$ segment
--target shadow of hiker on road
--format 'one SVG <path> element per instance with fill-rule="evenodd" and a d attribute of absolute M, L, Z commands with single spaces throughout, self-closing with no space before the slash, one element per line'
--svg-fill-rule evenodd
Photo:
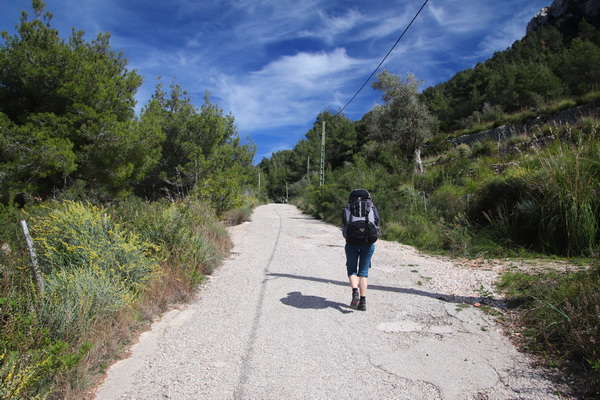
<path fill-rule="evenodd" d="M 350 313 L 353 311 L 344 309 L 343 307 L 348 308 L 345 304 L 338 303 L 330 301 L 322 297 L 310 295 L 304 295 L 300 292 L 291 292 L 286 295 L 288 296 L 281 299 L 280 300 L 283 304 L 302 309 L 325 309 L 331 307 L 343 313 Z"/>
<path fill-rule="evenodd" d="M 490 303 L 485 297 L 459 296 L 454 296 L 449 294 L 435 293 L 417 289 L 388 286 L 384 286 L 375 284 L 369 284 L 369 290 L 377 290 L 408 294 L 428 297 L 447 302 L 456 303 L 460 304 L 465 303 L 471 304 L 478 303 L 486 304 Z M 269 273 L 268 275 L 273 277 L 297 279 L 318 282 L 343 286 L 347 286 L 348 282 L 342 282 L 333 280 L 314 277 L 277 273 Z M 506 308 L 507 306 L 503 300 L 496 300 L 489 305 L 499 308 Z M 301 308 L 316 308 L 314 307 L 298 307 Z M 318 298 L 324 301 L 327 301 L 323 298 Z M 307 297 L 315 297 L 313 296 L 304 296 Z M 341 303 L 333 303 L 338 305 Z"/>

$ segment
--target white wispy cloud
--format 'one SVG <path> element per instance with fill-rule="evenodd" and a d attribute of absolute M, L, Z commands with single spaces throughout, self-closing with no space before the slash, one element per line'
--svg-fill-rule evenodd
<path fill-rule="evenodd" d="M 282 57 L 268 64 L 262 69 L 240 77 L 230 76 L 221 76 L 217 86 L 220 96 L 233 112 L 239 124 L 247 129 L 270 128 L 307 120 L 312 118 L 329 103 L 335 99 L 336 89 L 345 85 L 348 78 L 343 73 L 361 66 L 363 62 L 349 57 L 343 49 L 336 49 L 329 53 L 322 52 L 314 54 L 304 53 Z"/>
<path fill-rule="evenodd" d="M 363 83 L 407 26 L 422 3 L 408 0 L 174 0 L 167 2 L 132 0 L 45 0 L 47 9 L 56 15 L 52 23 L 66 39 L 73 27 L 87 32 L 86 39 L 91 40 L 100 32 L 110 32 L 112 48 L 123 51 L 131 69 L 136 69 L 146 80 L 137 95 L 139 109 L 146 104 L 154 90 L 157 76 L 161 76 L 163 85 L 167 87 L 173 80 L 190 94 L 195 104 L 201 105 L 205 90 L 209 90 L 212 98 L 227 112 L 232 112 L 242 136 L 251 133 L 258 145 L 260 154 L 292 147 L 311 127 L 318 113 L 326 108 L 343 106 Z M 471 67 L 523 36 L 527 22 L 544 6 L 549 6 L 552 0 L 442 0 L 431 0 L 403 39 L 392 52 L 384 65 L 390 72 L 403 75 L 409 72 L 430 85 L 447 79 L 460 70 Z M 10 30 L 19 22 L 20 10 L 31 11 L 31 0 L 0 0 L 0 30 Z M 379 96 L 368 85 L 344 112 L 357 120 L 366 113 Z"/>
<path fill-rule="evenodd" d="M 305 31 L 302 31 L 301 34 L 307 37 L 314 37 L 322 40 L 329 45 L 333 45 L 340 36 L 345 37 L 355 28 L 365 23 L 367 17 L 363 14 L 355 10 L 351 9 L 346 11 L 343 15 L 331 15 L 323 10 L 319 10 L 318 14 L 320 18 L 320 24 L 313 28 Z"/>
<path fill-rule="evenodd" d="M 515 40 L 522 38 L 525 34 L 527 24 L 535 14 L 540 11 L 535 6 L 531 6 L 514 14 L 514 18 L 503 20 L 503 22 L 497 25 L 495 29 L 482 40 L 479 47 L 480 51 L 483 55 L 488 55 L 497 51 L 501 51 L 511 46 Z"/>
<path fill-rule="evenodd" d="M 491 7 L 489 1 L 470 2 L 466 3 L 461 0 L 451 0 L 443 3 L 431 3 L 428 5 L 427 12 L 432 18 L 438 26 L 434 31 L 440 30 L 442 32 L 453 34 L 463 34 L 471 32 L 479 32 L 483 30 L 491 31 L 490 20 L 494 19 L 495 8 Z"/>

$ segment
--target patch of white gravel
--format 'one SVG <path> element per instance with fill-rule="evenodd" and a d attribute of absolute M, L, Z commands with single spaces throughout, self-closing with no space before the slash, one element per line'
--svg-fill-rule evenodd
<path fill-rule="evenodd" d="M 477 267 L 454 262 L 441 257 L 426 255 L 412 247 L 393 242 L 382 241 L 378 246 L 378 251 L 400 254 L 405 267 L 411 268 L 412 272 L 417 276 L 421 284 L 444 298 L 463 298 L 467 301 L 474 302 L 480 302 L 490 297 L 497 298 L 501 297 L 495 290 L 495 283 L 502 269 L 497 267 Z"/>
<path fill-rule="evenodd" d="M 396 242 L 380 241 L 378 245 L 378 251 L 383 251 L 401 255 L 404 265 L 412 268 L 413 273 L 418 275 L 420 284 L 437 293 L 444 299 L 462 300 L 466 303 L 474 304 L 478 303 L 499 306 L 505 306 L 505 296 L 499 292 L 495 285 L 502 274 L 510 271 L 514 272 L 535 273 L 552 270 L 569 271 L 581 270 L 589 267 L 570 265 L 566 262 L 541 260 L 501 259 L 479 259 L 451 258 L 442 256 L 428 255 L 413 248 Z"/>

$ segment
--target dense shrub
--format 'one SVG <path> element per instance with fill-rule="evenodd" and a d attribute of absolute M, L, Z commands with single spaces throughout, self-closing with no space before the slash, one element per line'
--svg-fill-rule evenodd
<path fill-rule="evenodd" d="M 429 200 L 430 207 L 434 208 L 439 216 L 440 216 L 446 220 L 451 221 L 457 216 L 463 214 L 467 208 L 467 197 L 462 188 L 448 184 L 444 184 L 432 193 Z"/>
<path fill-rule="evenodd" d="M 390 240 L 397 241 L 423 249 L 434 250 L 440 249 L 443 241 L 443 233 L 439 231 L 438 227 L 432 223 L 424 216 L 416 214 L 408 214 L 400 220 L 395 220 L 385 223 L 383 229 L 385 233 L 385 239 Z"/>
<path fill-rule="evenodd" d="M 191 199 L 178 202 L 147 202 L 137 198 L 132 198 L 115 206 L 113 211 L 121 223 L 139 234 L 143 240 L 158 245 L 161 260 L 162 282 L 168 282 L 169 292 L 158 295 L 168 297 L 164 302 L 184 301 L 192 295 L 197 284 L 201 282 L 204 275 L 210 274 L 231 245 L 225 226 L 219 222 L 214 211 L 203 202 Z"/>
<path fill-rule="evenodd" d="M 305 200 L 298 204 L 305 206 L 304 211 L 309 213 L 327 222 L 340 225 L 341 221 L 341 210 L 346 204 L 349 191 L 340 187 L 338 184 L 333 185 L 326 185 L 322 187 L 316 188 L 312 186 L 307 187 L 304 194 Z"/>
<path fill-rule="evenodd" d="M 152 277 L 157 270 L 157 260 L 149 255 L 157 249 L 151 243 L 140 240 L 139 236 L 123 229 L 118 224 L 114 224 L 108 214 L 103 210 L 91 205 L 67 201 L 54 207 L 48 216 L 37 220 L 34 224 L 32 232 L 39 250 L 40 266 L 47 280 L 57 278 L 60 274 L 64 280 L 74 270 L 86 269 L 93 271 L 97 279 L 117 282 L 133 294 L 138 293 Z M 104 274 L 106 278 L 99 277 Z"/>

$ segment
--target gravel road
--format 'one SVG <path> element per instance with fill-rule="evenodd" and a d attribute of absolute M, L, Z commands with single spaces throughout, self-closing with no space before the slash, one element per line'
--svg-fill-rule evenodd
<path fill-rule="evenodd" d="M 473 268 L 430 256 L 423 256 L 412 248 L 396 243 L 378 240 L 370 274 L 367 312 L 349 309 L 351 293 L 345 272 L 344 244 L 340 229 L 302 214 L 292 205 L 272 204 L 256 208 L 250 222 L 229 229 L 235 246 L 231 255 L 206 283 L 193 303 L 163 315 L 132 349 L 130 357 L 113 365 L 97 392 L 97 399 L 426 399 L 564 399 L 557 384 L 547 378 L 543 370 L 531 367 L 531 359 L 517 351 L 491 317 L 472 305 L 491 293 L 496 272 L 491 268 Z"/>

